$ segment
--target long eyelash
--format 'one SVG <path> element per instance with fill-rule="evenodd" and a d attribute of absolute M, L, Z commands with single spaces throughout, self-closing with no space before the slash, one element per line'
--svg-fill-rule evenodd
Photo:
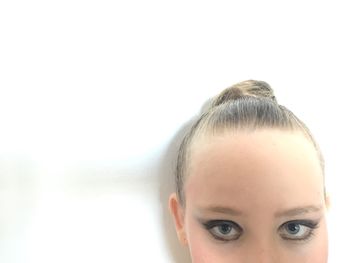
<path fill-rule="evenodd" d="M 282 225 L 284 226 L 291 223 L 299 224 L 310 228 L 310 232 L 309 233 L 305 238 L 297 239 L 287 238 L 283 238 L 286 240 L 298 242 L 304 242 L 310 239 L 314 234 L 315 229 L 319 227 L 319 222 L 308 220 L 293 220 L 285 223 Z"/>
<path fill-rule="evenodd" d="M 202 223 L 203 225 L 207 230 L 212 229 L 212 228 L 221 224 L 226 224 L 224 223 L 232 225 L 234 227 L 239 230 L 242 230 L 242 228 L 236 223 L 232 221 L 226 220 L 209 220 L 211 221 L 203 222 Z"/>
<path fill-rule="evenodd" d="M 312 229 L 314 229 L 318 227 L 319 226 L 319 222 L 310 220 L 291 220 L 293 221 L 286 222 L 284 225 L 291 223 L 293 223 L 303 225 L 308 227 Z"/>
<path fill-rule="evenodd" d="M 241 232 L 242 232 L 242 228 L 236 223 L 232 221 L 228 220 L 208 220 L 210 221 L 202 222 L 202 224 L 206 230 L 208 230 L 212 237 L 217 240 L 224 242 L 229 242 L 237 239 L 230 240 L 224 239 L 226 238 L 221 238 L 217 236 L 210 232 L 211 229 L 218 226 L 222 224 L 228 224 L 230 225 L 237 230 Z"/>

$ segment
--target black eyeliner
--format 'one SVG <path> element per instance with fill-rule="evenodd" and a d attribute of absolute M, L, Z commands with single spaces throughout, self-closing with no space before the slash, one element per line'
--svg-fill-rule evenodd
<path fill-rule="evenodd" d="M 288 224 L 297 224 L 309 227 L 309 228 L 314 229 L 318 227 L 319 225 L 319 221 L 307 220 L 292 220 L 287 222 L 286 222 L 281 226 L 284 226 Z"/>
<path fill-rule="evenodd" d="M 242 228 L 236 223 L 232 221 L 228 220 L 207 220 L 209 221 L 202 222 L 203 226 L 208 230 L 213 228 L 214 227 L 218 226 L 222 224 L 226 224 L 230 225 L 236 229 L 242 231 Z"/>
<path fill-rule="evenodd" d="M 280 228 L 282 228 L 289 224 L 296 224 L 308 227 L 309 228 L 310 228 L 309 232 L 306 237 L 300 238 L 295 238 L 281 237 L 285 240 L 296 242 L 305 242 L 309 240 L 314 234 L 315 229 L 319 227 L 319 224 L 320 220 L 315 221 L 313 220 L 293 220 L 283 223 Z"/>
<path fill-rule="evenodd" d="M 228 220 L 207 220 L 209 221 L 200 220 L 200 221 L 203 226 L 213 238 L 222 242 L 227 242 L 237 240 L 241 235 L 243 231 L 242 227 L 241 227 L 236 223 L 232 221 Z M 224 238 L 221 237 L 213 233 L 212 230 L 216 227 L 218 227 L 225 224 L 228 225 L 239 233 L 236 237 L 228 239 Z"/>

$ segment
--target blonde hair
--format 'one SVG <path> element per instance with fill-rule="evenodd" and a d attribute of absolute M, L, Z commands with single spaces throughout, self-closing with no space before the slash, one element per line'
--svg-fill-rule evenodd
<path fill-rule="evenodd" d="M 280 129 L 288 131 L 301 131 L 305 136 L 313 145 L 318 156 L 323 174 L 324 174 L 324 161 L 323 156 L 319 147 L 310 131 L 305 124 L 290 111 L 286 107 L 279 105 L 272 89 L 269 84 L 263 81 L 251 80 L 247 80 L 238 83 L 222 91 L 218 96 L 214 98 L 208 110 L 204 111 L 184 137 L 179 149 L 176 167 L 176 192 L 181 204 L 185 205 L 185 198 L 183 189 L 188 165 L 190 161 L 190 148 L 199 135 L 214 135 L 227 130 L 253 130 L 265 128 Z"/>

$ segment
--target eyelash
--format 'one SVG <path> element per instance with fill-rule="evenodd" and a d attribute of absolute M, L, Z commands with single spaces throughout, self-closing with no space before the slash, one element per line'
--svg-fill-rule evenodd
<path fill-rule="evenodd" d="M 314 230 L 319 227 L 319 222 L 314 221 L 310 220 L 293 220 L 285 223 L 279 228 L 282 229 L 289 225 L 289 224 L 293 224 L 304 227 L 308 228 L 307 233 L 304 237 L 300 238 L 293 238 L 281 237 L 284 239 L 290 241 L 306 241 L 310 239 L 314 234 Z"/>
<path fill-rule="evenodd" d="M 230 241 L 234 241 L 238 239 L 241 235 L 243 231 L 243 229 L 236 223 L 232 221 L 224 220 L 209 220 L 209 221 L 202 223 L 204 227 L 215 239 L 226 242 Z M 281 235 L 281 236 L 284 240 L 296 242 L 300 242 L 309 240 L 314 234 L 314 230 L 319 227 L 319 222 L 314 221 L 310 220 L 294 220 L 286 222 L 279 227 L 279 231 L 281 231 L 291 224 L 294 224 L 300 227 L 304 227 L 308 228 L 307 233 L 306 235 L 301 238 L 289 238 L 285 236 L 287 235 Z M 232 238 L 228 239 L 227 238 L 223 238 L 215 234 L 213 229 L 214 229 L 221 226 L 221 227 L 225 226 L 230 228 L 230 232 L 233 229 L 238 232 L 237 237 Z"/>
<path fill-rule="evenodd" d="M 211 220 L 204 223 L 203 224 L 203 225 L 205 228 L 215 239 L 227 242 L 228 241 L 233 241 L 238 239 L 243 231 L 243 229 L 236 223 L 232 221 L 222 220 Z M 240 232 L 238 236 L 234 238 L 230 239 L 228 239 L 222 238 L 217 235 L 213 233 L 213 229 L 220 226 L 224 226 L 224 225 L 228 226 L 232 229 L 237 230 L 235 231 Z"/>

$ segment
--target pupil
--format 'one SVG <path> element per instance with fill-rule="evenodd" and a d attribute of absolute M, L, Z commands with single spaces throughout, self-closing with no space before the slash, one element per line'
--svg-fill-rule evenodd
<path fill-rule="evenodd" d="M 294 234 L 295 233 L 299 232 L 300 228 L 301 227 L 297 224 L 289 224 L 288 226 L 288 230 L 292 233 Z"/>
<path fill-rule="evenodd" d="M 226 234 L 230 232 L 231 228 L 231 226 L 227 224 L 224 224 L 220 226 L 220 231 L 222 234 Z"/>

